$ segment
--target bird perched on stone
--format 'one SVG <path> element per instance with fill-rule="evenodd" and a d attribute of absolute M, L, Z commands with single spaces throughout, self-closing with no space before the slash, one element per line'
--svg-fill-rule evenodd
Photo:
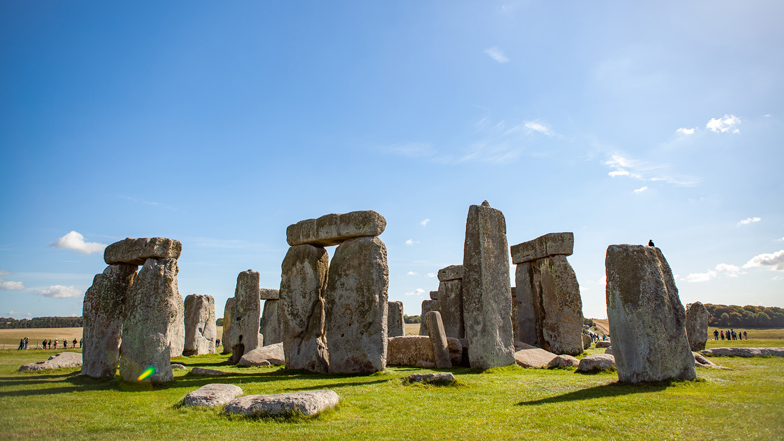
<path fill-rule="evenodd" d="M 652 240 L 649 240 L 648 245 L 649 246 L 653 247 L 655 246 Z"/>

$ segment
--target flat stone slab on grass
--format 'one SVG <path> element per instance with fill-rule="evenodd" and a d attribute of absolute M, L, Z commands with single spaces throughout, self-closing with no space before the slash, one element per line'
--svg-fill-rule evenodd
<path fill-rule="evenodd" d="M 105 263 L 109 264 L 124 263 L 138 265 L 143 265 L 148 258 L 170 258 L 179 259 L 182 250 L 182 246 L 181 242 L 172 239 L 157 237 L 151 238 L 129 238 L 112 244 L 106 247 L 104 254 Z"/>
<path fill-rule="evenodd" d="M 304 220 L 289 226 L 286 231 L 287 241 L 290 246 L 309 244 L 323 247 L 337 245 L 349 239 L 360 237 L 373 237 L 378 236 L 384 232 L 386 225 L 386 221 L 384 217 L 375 211 L 370 210 L 366 211 L 356 211 L 343 214 L 330 214 L 314 219 Z"/>
<path fill-rule="evenodd" d="M 455 377 L 452 373 L 446 372 L 439 373 L 419 374 L 412 374 L 405 378 L 405 381 L 409 383 L 437 384 L 448 384 L 455 381 Z"/>
<path fill-rule="evenodd" d="M 540 348 L 533 347 L 516 350 L 514 355 L 516 364 L 522 367 L 529 368 L 536 368 L 549 367 L 551 362 L 559 356 Z M 516 342 L 517 344 L 521 342 Z"/>
<path fill-rule="evenodd" d="M 611 342 L 609 341 L 598 341 L 595 345 L 596 348 L 607 348 L 611 347 Z"/>
<path fill-rule="evenodd" d="M 30 371 L 36 371 L 74 367 L 78 367 L 82 366 L 82 354 L 73 352 L 62 352 L 64 353 L 57 354 L 50 357 L 45 361 L 25 364 L 19 368 L 19 372 Z"/>
<path fill-rule="evenodd" d="M 195 375 L 216 376 L 220 376 L 229 375 L 229 373 L 221 371 L 210 369 L 204 368 L 200 368 L 196 367 L 196 368 L 191 369 L 190 373 Z"/>
<path fill-rule="evenodd" d="M 700 352 L 702 355 L 711 356 L 726 356 L 749 357 L 762 357 L 771 356 L 784 357 L 784 347 L 774 348 L 751 348 L 729 347 L 725 347 L 723 348 L 713 348 L 704 350 Z"/>
<path fill-rule="evenodd" d="M 249 395 L 233 399 L 223 409 L 223 414 L 234 414 L 248 416 L 287 416 L 300 413 L 306 416 L 315 415 L 327 409 L 335 407 L 339 401 L 339 396 L 332 390 L 317 390 L 315 391 L 304 391 L 292 393 L 285 393 L 270 395 Z"/>
<path fill-rule="evenodd" d="M 561 368 L 574 367 L 579 365 L 580 360 L 573 356 L 565 354 L 561 355 L 557 355 L 547 366 L 549 368 Z"/>
<path fill-rule="evenodd" d="M 596 354 L 594 355 L 590 355 L 580 360 L 577 370 L 579 372 L 589 373 L 603 371 L 615 367 L 615 359 L 613 355 L 607 354 Z"/>
<path fill-rule="evenodd" d="M 285 364 L 285 358 L 283 346 L 283 343 L 277 343 L 275 344 L 258 348 L 243 355 L 238 364 L 241 366 L 265 366 L 272 365 L 279 366 Z"/>
<path fill-rule="evenodd" d="M 218 406 L 227 403 L 233 399 L 243 394 L 242 388 L 232 384 L 208 384 L 188 394 L 183 400 L 183 405 L 193 406 L 212 407 Z"/>

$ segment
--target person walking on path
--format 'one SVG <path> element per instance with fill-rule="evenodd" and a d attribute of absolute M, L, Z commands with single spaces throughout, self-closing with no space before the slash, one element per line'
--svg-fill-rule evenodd
<path fill-rule="evenodd" d="M 80 339 L 79 342 L 79 347 L 81 350 L 83 343 L 83 339 Z"/>
<path fill-rule="evenodd" d="M 29 342 L 28 337 L 25 337 L 24 340 L 24 349 L 27 350 L 28 348 L 28 344 Z"/>
<path fill-rule="evenodd" d="M 718 330 L 714 330 L 714 340 L 717 341 L 718 341 L 719 337 L 719 332 Z"/>
<path fill-rule="evenodd" d="M 68 349 L 67 344 L 68 344 L 68 340 L 67 339 L 63 339 L 63 349 L 66 350 Z"/>
<path fill-rule="evenodd" d="M 72 342 L 73 344 L 73 349 L 76 349 L 77 341 L 75 337 Z"/>
<path fill-rule="evenodd" d="M 54 344 L 54 349 L 56 350 L 58 345 L 58 341 L 59 340 L 55 339 Z"/>
<path fill-rule="evenodd" d="M 748 340 L 747 332 L 745 331 L 743 331 L 743 336 L 745 340 Z"/>
<path fill-rule="evenodd" d="M 20 344 L 18 348 L 18 350 L 23 350 L 24 348 L 24 338 L 20 339 Z"/>
<path fill-rule="evenodd" d="M 42 343 L 43 350 L 44 349 L 46 349 L 47 345 L 47 341 L 45 338 Z"/>

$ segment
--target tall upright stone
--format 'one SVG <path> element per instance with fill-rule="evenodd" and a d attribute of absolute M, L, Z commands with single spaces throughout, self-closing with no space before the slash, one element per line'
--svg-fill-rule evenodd
<path fill-rule="evenodd" d="M 426 322 L 424 318 L 427 312 L 434 311 L 439 311 L 439 305 L 438 300 L 429 299 L 431 300 L 424 300 L 421 305 L 420 324 L 419 335 L 424 336 L 428 336 L 428 331 Z"/>
<path fill-rule="evenodd" d="M 463 303 L 462 280 L 464 272 L 462 265 L 452 265 L 438 271 L 439 286 L 438 295 L 438 307 L 447 337 L 458 338 L 465 338 L 465 333 Z"/>
<path fill-rule="evenodd" d="M 538 260 L 539 266 L 542 309 L 545 313 L 542 322 L 542 334 L 546 345 L 545 349 L 557 354 L 579 355 L 583 352 L 582 335 L 583 318 L 582 305 L 578 282 L 574 271 L 564 255 L 555 255 Z"/>
<path fill-rule="evenodd" d="M 537 266 L 536 270 L 533 262 L 517 263 L 515 275 L 517 311 L 517 321 L 519 341 L 537 347 L 544 347 L 545 343 L 541 333 L 542 328 L 540 311 L 542 310 L 539 292 L 540 283 L 539 279 L 540 275 Z"/>
<path fill-rule="evenodd" d="M 639 245 L 609 245 L 606 256 L 606 299 L 609 324 L 612 331 L 612 351 L 615 358 L 619 381 L 632 383 L 674 380 L 691 380 L 696 377 L 695 364 L 686 334 L 685 321 L 686 317 L 671 270 L 659 248 Z"/>
<path fill-rule="evenodd" d="M 264 303 L 262 318 L 261 317 L 260 333 L 265 337 L 263 342 L 265 346 L 280 343 L 282 343 L 282 331 L 279 318 L 279 300 L 267 299 Z"/>
<path fill-rule="evenodd" d="M 403 302 L 399 301 L 388 301 L 387 329 L 387 336 L 392 337 L 405 336 L 405 327 L 403 307 Z"/>
<path fill-rule="evenodd" d="M 227 299 L 224 310 L 222 335 L 221 339 L 223 346 L 222 354 L 230 354 L 232 350 L 230 341 L 231 339 L 231 330 L 233 321 L 235 301 L 234 296 Z"/>
<path fill-rule="evenodd" d="M 326 288 L 329 265 L 328 253 L 324 248 L 307 244 L 290 246 L 281 266 L 282 274 L 278 315 L 282 333 L 282 339 L 287 369 L 303 369 L 313 372 L 329 372 L 329 357 L 325 332 L 324 294 Z"/>
<path fill-rule="evenodd" d="M 141 373 L 150 366 L 155 367 L 155 373 L 144 381 L 157 383 L 173 380 L 170 358 L 181 354 L 184 343 L 184 311 L 183 300 L 178 290 L 177 279 L 178 269 L 177 260 L 173 258 L 148 258 L 133 283 L 128 294 L 123 322 L 123 329 L 121 346 L 120 373 L 125 381 L 136 381 Z"/>
<path fill-rule="evenodd" d="M 249 269 L 249 270 L 239 273 L 234 296 L 235 300 L 233 321 L 231 325 L 231 335 L 230 339 L 232 350 L 231 362 L 238 363 L 244 354 L 262 346 L 262 341 L 259 334 L 261 313 L 260 294 L 260 278 L 259 273 Z"/>
<path fill-rule="evenodd" d="M 431 311 L 424 315 L 424 320 L 428 326 L 429 338 L 434 352 L 435 364 L 437 368 L 452 368 L 447 339 L 439 311 Z"/>
<path fill-rule="evenodd" d="M 467 218 L 464 250 L 463 303 L 465 330 L 471 367 L 484 369 L 515 364 L 511 316 L 511 287 L 509 273 L 509 259 L 505 220 L 501 211 L 492 208 L 485 200 L 481 205 L 470 206 Z"/>
<path fill-rule="evenodd" d="M 329 373 L 367 373 L 384 370 L 386 365 L 387 335 L 388 268 L 386 247 L 378 237 L 362 237 L 344 241 L 337 249 L 330 265 L 325 298 L 327 327 L 327 340 L 329 344 Z"/>
<path fill-rule="evenodd" d="M 511 306 L 512 308 L 511 319 L 513 335 L 513 342 L 519 341 L 519 330 L 517 325 L 518 321 L 517 303 L 516 296 L 516 287 L 511 287 L 511 301 L 512 299 Z"/>
<path fill-rule="evenodd" d="M 710 314 L 706 307 L 699 301 L 690 305 L 686 312 L 686 331 L 691 351 L 696 352 L 704 350 L 708 339 L 708 329 Z"/>
<path fill-rule="evenodd" d="M 93 284 L 86 292 L 83 303 L 83 329 L 82 374 L 94 378 L 114 378 L 119 364 L 119 352 L 122 333 L 122 320 L 126 299 L 131 286 L 137 274 L 137 266 L 128 264 L 114 264 L 108 266 L 103 273 L 95 276 Z"/>
<path fill-rule="evenodd" d="M 183 355 L 196 355 L 211 354 L 215 353 L 215 341 L 217 337 L 214 297 L 207 295 L 203 295 L 194 294 L 186 296 L 184 304 L 185 312 L 185 339 Z"/>

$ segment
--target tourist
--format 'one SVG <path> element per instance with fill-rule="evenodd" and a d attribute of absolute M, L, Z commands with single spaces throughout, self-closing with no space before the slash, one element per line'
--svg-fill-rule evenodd
<path fill-rule="evenodd" d="M 748 340 L 747 332 L 745 331 L 743 331 L 743 335 L 744 339 Z"/>
<path fill-rule="evenodd" d="M 79 346 L 81 350 L 83 343 L 83 339 L 80 339 L 79 342 Z"/>
<path fill-rule="evenodd" d="M 59 340 L 55 339 L 54 343 L 54 347 L 55 351 L 57 349 L 58 341 Z"/>
<path fill-rule="evenodd" d="M 77 341 L 76 338 L 74 338 L 72 344 L 73 342 L 73 349 L 77 349 L 76 348 Z"/>
<path fill-rule="evenodd" d="M 725 338 L 724 337 L 724 332 L 723 329 L 720 333 L 721 338 L 722 342 Z"/>
<path fill-rule="evenodd" d="M 52 349 L 52 341 L 50 338 L 48 341 L 48 349 Z"/>
<path fill-rule="evenodd" d="M 738 332 L 738 338 L 739 340 L 743 340 L 742 332 Z"/>
<path fill-rule="evenodd" d="M 25 337 L 24 340 L 24 349 L 27 350 L 28 348 L 28 344 L 29 342 L 28 337 Z"/>
<path fill-rule="evenodd" d="M 47 345 L 47 341 L 45 338 L 42 343 L 42 348 L 45 349 L 46 349 Z"/>
<path fill-rule="evenodd" d="M 68 339 L 67 341 L 67 339 L 63 339 L 63 349 L 66 350 L 67 350 Z"/>
<path fill-rule="evenodd" d="M 18 348 L 18 350 L 23 350 L 24 348 L 24 338 L 20 339 L 20 344 Z"/>

